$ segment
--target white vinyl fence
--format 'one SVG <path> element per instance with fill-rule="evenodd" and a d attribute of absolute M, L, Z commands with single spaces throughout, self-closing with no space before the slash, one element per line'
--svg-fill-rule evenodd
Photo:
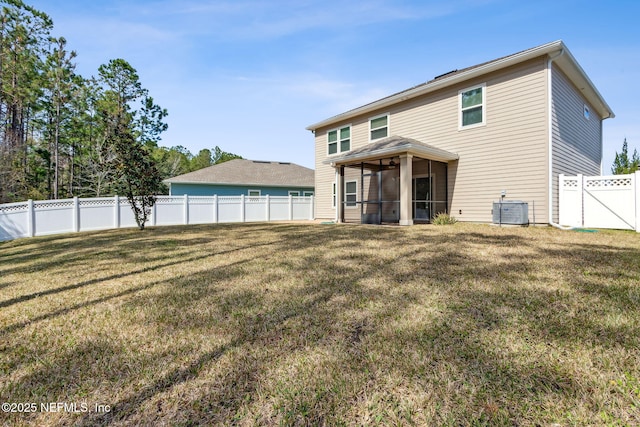
<path fill-rule="evenodd" d="M 559 176 L 559 221 L 561 225 L 577 227 L 624 229 L 634 230 L 640 233 L 640 171 L 633 174 L 605 176 Z"/>
<path fill-rule="evenodd" d="M 18 238 L 83 231 L 131 227 L 137 227 L 133 213 L 127 199 L 116 196 L 104 198 L 67 199 L 40 201 L 30 201 L 0 205 L 0 241 Z M 314 220 L 314 196 L 299 197 L 289 196 L 262 196 L 258 197 L 238 196 L 186 196 L 158 196 L 147 225 L 154 226 L 189 224 L 278 221 L 285 220 Z"/>

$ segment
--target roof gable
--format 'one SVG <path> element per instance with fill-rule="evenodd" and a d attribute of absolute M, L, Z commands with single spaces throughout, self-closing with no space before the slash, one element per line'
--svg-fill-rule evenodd
<path fill-rule="evenodd" d="M 285 162 L 257 161 L 242 159 L 235 159 L 192 172 L 167 179 L 163 182 L 169 183 L 212 184 L 266 186 L 281 186 L 314 187 L 314 170 L 296 164 Z"/>
<path fill-rule="evenodd" d="M 313 131 L 321 127 L 329 126 L 352 118 L 359 115 L 369 113 L 379 109 L 386 108 L 413 98 L 469 80 L 542 56 L 546 56 L 554 59 L 554 63 L 563 71 L 603 118 L 614 117 L 614 113 L 563 42 L 561 40 L 529 49 L 507 56 L 459 70 L 455 70 L 441 75 L 429 81 L 373 102 L 337 115 L 309 126 L 305 129 Z"/>

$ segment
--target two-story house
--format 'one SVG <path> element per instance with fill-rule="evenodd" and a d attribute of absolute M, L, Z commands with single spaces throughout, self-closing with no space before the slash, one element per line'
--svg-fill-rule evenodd
<path fill-rule="evenodd" d="M 601 174 L 603 120 L 614 116 L 611 109 L 562 41 L 556 41 L 475 66 L 446 73 L 427 82 L 314 124 L 308 127 L 315 135 L 316 181 L 316 218 L 348 222 L 377 223 L 396 222 L 408 226 L 417 221 L 430 221 L 436 213 L 447 212 L 462 221 L 491 222 L 493 204 L 505 190 L 508 198 L 529 202 L 529 223 L 547 224 L 558 221 L 558 174 Z"/>

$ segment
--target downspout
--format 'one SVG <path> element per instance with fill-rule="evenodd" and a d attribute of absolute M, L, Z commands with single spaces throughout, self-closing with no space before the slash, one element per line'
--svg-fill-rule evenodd
<path fill-rule="evenodd" d="M 565 229 L 565 228 L 553 222 L 553 132 L 552 91 L 552 62 L 564 54 L 565 50 L 561 48 L 560 52 L 548 58 L 547 64 L 548 80 L 547 78 L 548 88 L 548 158 L 549 162 L 548 173 L 548 223 L 555 227 Z"/>
<path fill-rule="evenodd" d="M 601 149 L 601 154 L 600 152 L 601 157 L 600 168 L 600 173 L 601 177 L 603 175 L 604 167 L 604 153 L 603 132 L 603 123 L 604 119 L 600 119 L 599 124 L 599 137 Z M 611 114 L 610 113 L 607 118 L 611 118 Z"/>

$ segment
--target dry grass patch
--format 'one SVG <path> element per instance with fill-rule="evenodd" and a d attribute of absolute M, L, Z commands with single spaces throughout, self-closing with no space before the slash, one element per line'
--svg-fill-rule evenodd
<path fill-rule="evenodd" d="M 624 232 L 575 233 L 545 228 L 501 228 L 479 225 L 384 227 L 301 224 L 246 224 L 234 225 L 172 227 L 87 233 L 0 243 L 0 399 L 5 402 L 37 404 L 35 413 L 0 413 L 3 425 L 456 425 L 639 425 L 640 417 L 640 235 Z M 41 405 L 52 402 L 75 403 L 78 411 L 43 412 Z M 109 405 L 109 412 L 95 410 L 95 405 Z"/>

